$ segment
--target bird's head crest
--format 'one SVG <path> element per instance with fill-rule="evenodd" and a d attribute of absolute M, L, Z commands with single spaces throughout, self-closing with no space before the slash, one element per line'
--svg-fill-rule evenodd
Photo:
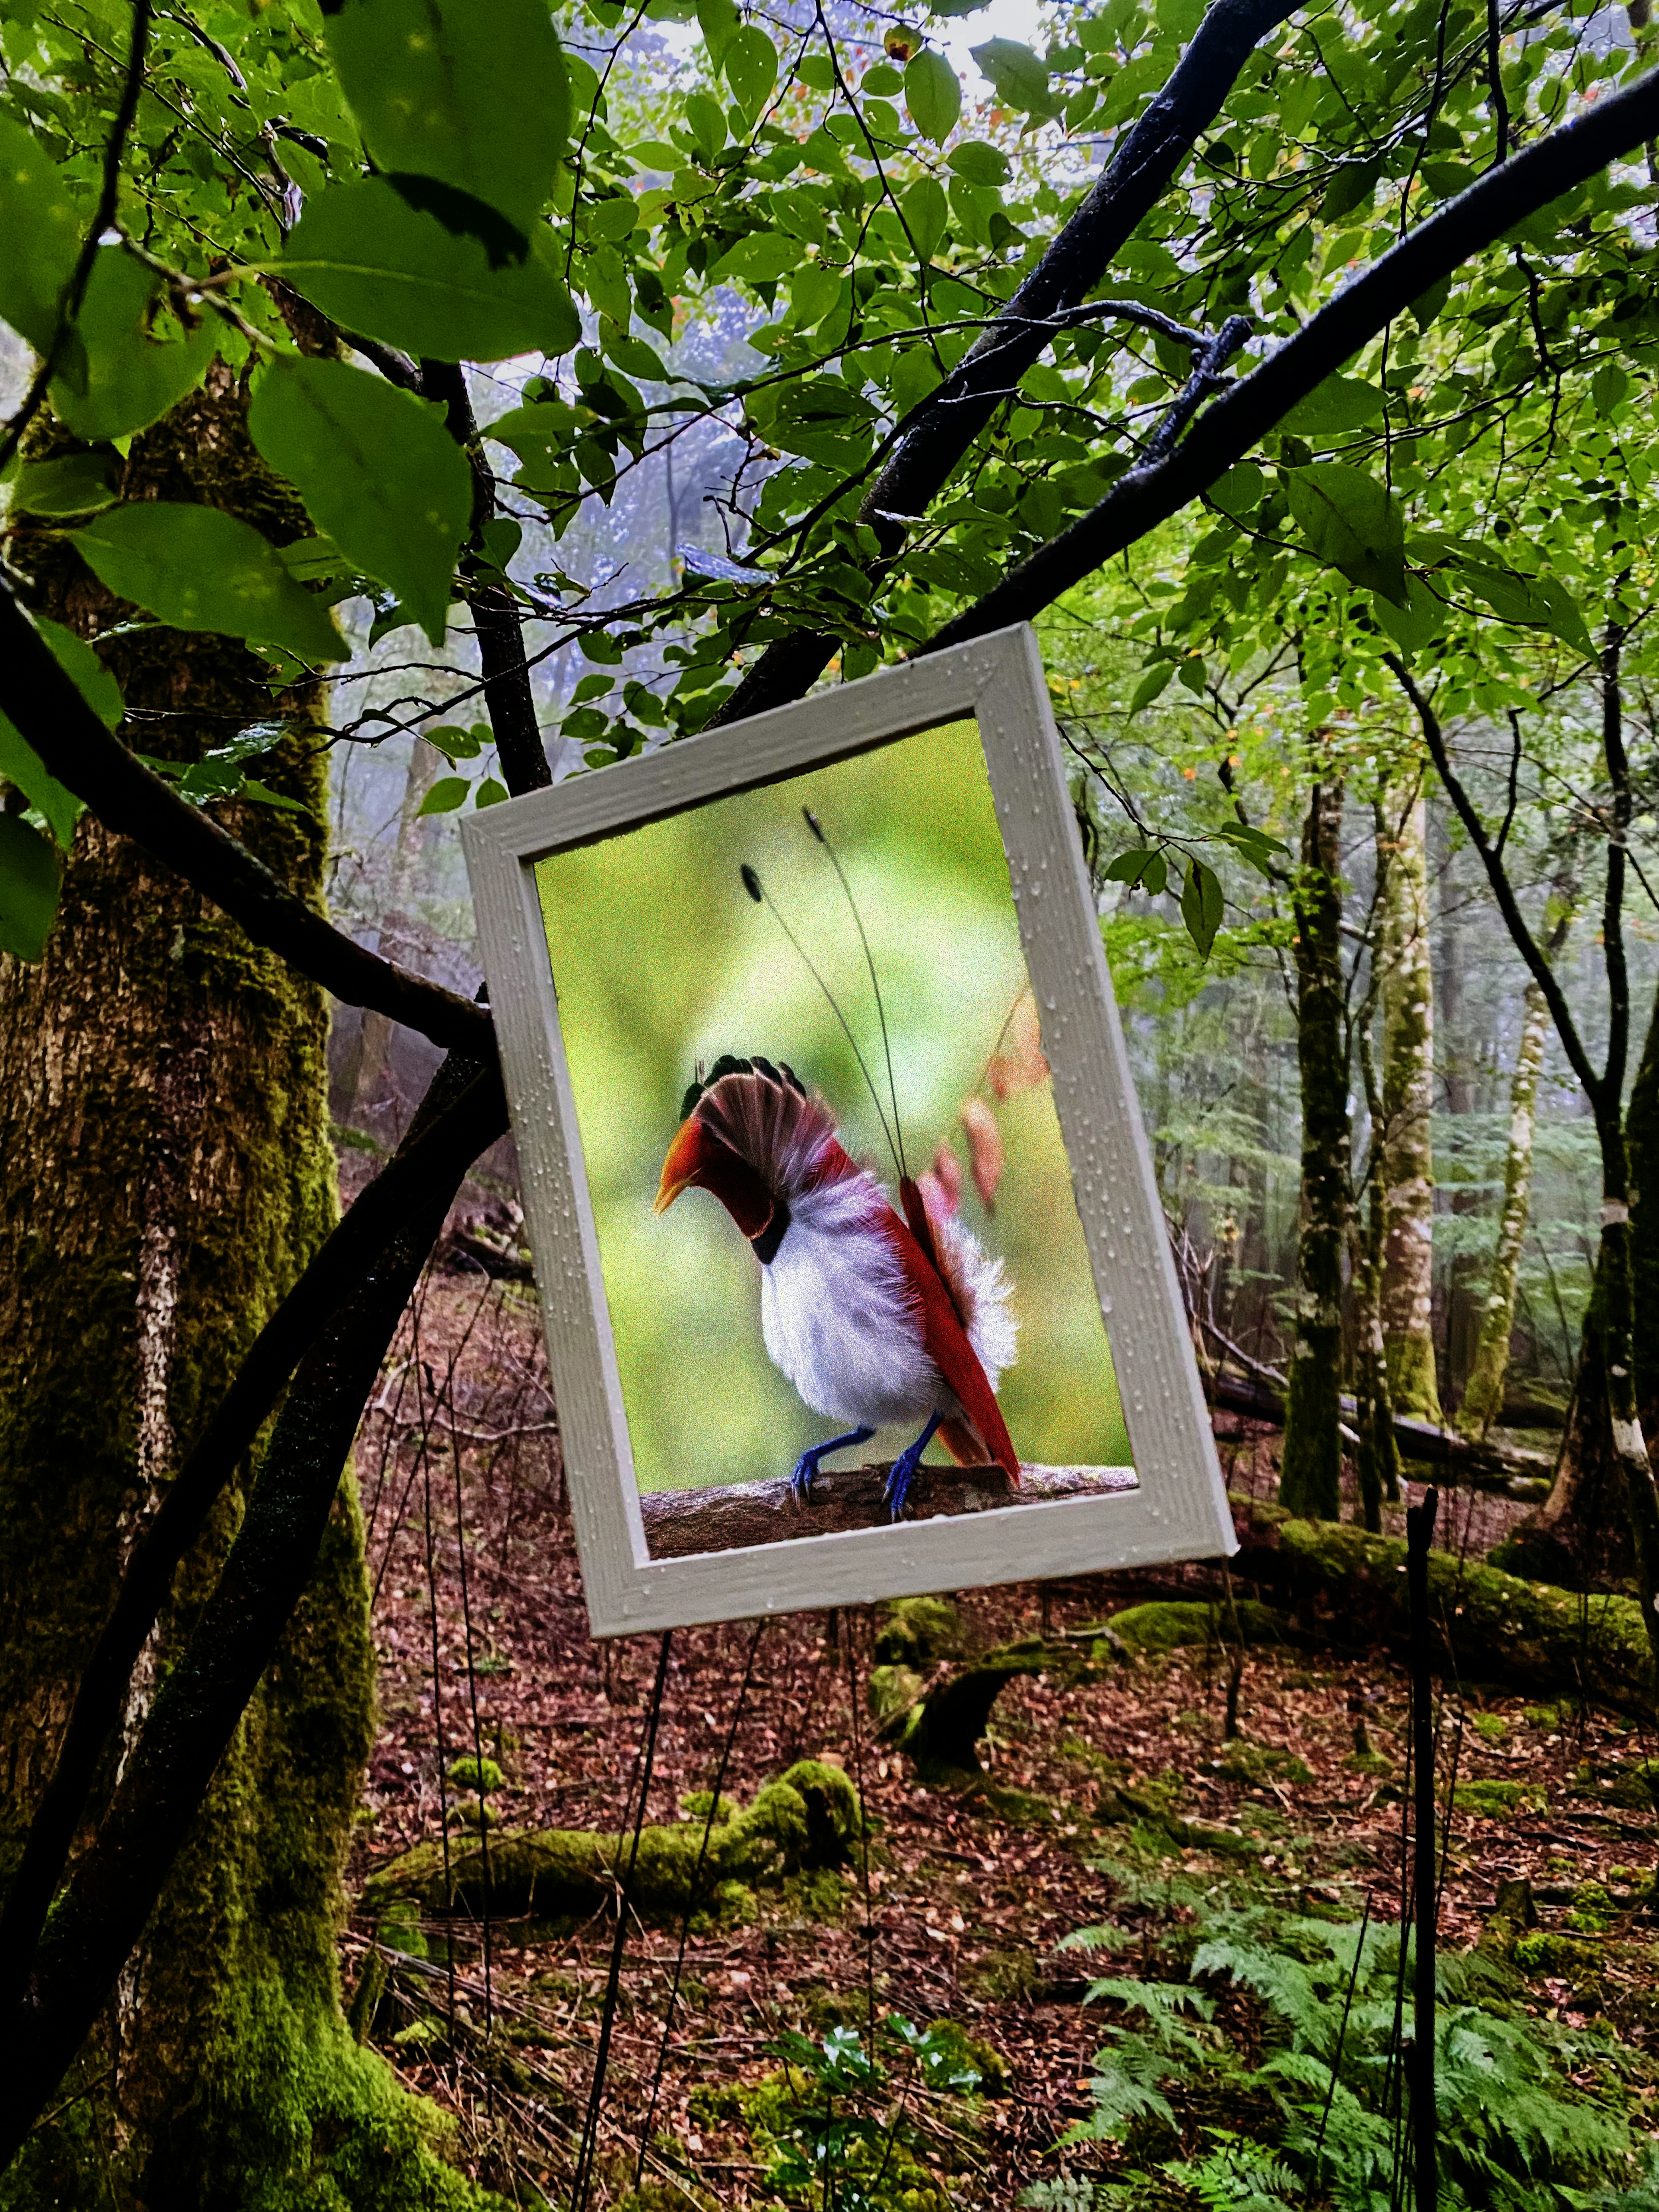
<path fill-rule="evenodd" d="M 684 1094 L 680 1110 L 682 1121 L 691 1115 L 703 1095 L 728 1076 L 751 1074 L 792 1091 L 803 1098 L 806 1096 L 805 1085 L 787 1063 L 775 1063 L 761 1055 L 742 1058 L 729 1054 L 721 1055 L 706 1072 L 703 1062 L 696 1062 L 693 1080 Z"/>

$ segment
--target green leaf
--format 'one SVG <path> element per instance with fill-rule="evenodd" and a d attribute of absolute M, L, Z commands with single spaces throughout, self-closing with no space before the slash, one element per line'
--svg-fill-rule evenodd
<path fill-rule="evenodd" d="M 19 471 L 11 494 L 11 510 L 55 517 L 71 516 L 94 512 L 112 503 L 117 495 L 112 483 L 115 458 L 112 453 L 72 453 L 57 459 L 24 464 Z"/>
<path fill-rule="evenodd" d="M 61 867 L 52 845 L 18 816 L 0 813 L 0 949 L 27 963 L 36 963 L 42 957 L 56 913 L 61 888 Z"/>
<path fill-rule="evenodd" d="M 771 38 L 756 25 L 748 25 L 734 33 L 725 50 L 721 66 L 737 103 L 748 117 L 757 115 L 772 93 L 777 73 L 777 54 Z"/>
<path fill-rule="evenodd" d="M 728 46 L 740 27 L 741 17 L 732 0 L 696 0 L 696 17 L 711 63 L 718 70 Z"/>
<path fill-rule="evenodd" d="M 1265 483 L 1264 473 L 1257 465 L 1246 461 L 1231 465 L 1208 488 L 1206 496 L 1224 514 L 1237 520 L 1250 515 L 1260 504 Z"/>
<path fill-rule="evenodd" d="M 217 326 L 206 324 L 187 335 L 170 313 L 160 311 L 161 281 L 118 244 L 100 247 L 76 325 L 85 357 L 54 379 L 51 388 L 54 409 L 70 434 L 89 444 L 125 436 L 148 427 L 166 414 L 199 382 L 216 351 Z"/>
<path fill-rule="evenodd" d="M 424 732 L 427 741 L 451 761 L 477 757 L 492 735 L 488 724 L 477 724 L 465 730 L 459 726 L 436 726 Z"/>
<path fill-rule="evenodd" d="M 1397 604 L 1407 605 L 1402 519 L 1383 484 L 1363 471 L 1345 464 L 1328 461 L 1282 471 L 1291 514 L 1304 532 L 1316 557 L 1362 586 L 1380 592 Z"/>
<path fill-rule="evenodd" d="M 971 56 L 1003 103 L 1035 118 L 1048 118 L 1059 112 L 1058 105 L 1049 95 L 1048 68 L 1030 47 L 1019 41 L 994 38 L 970 49 Z"/>
<path fill-rule="evenodd" d="M 1235 822 L 1223 824 L 1216 833 L 1218 838 L 1231 846 L 1240 857 L 1260 873 L 1271 879 L 1274 873 L 1274 862 L 1277 856 L 1288 854 L 1290 848 L 1281 841 L 1250 824 Z"/>
<path fill-rule="evenodd" d="M 527 234 L 548 200 L 569 130 L 570 98 L 563 58 L 545 0 L 337 0 L 325 10 L 326 38 L 340 84 L 378 169 L 438 179 L 506 214 Z"/>
<path fill-rule="evenodd" d="M 1382 414 L 1385 397 L 1380 388 L 1362 380 L 1337 375 L 1328 378 L 1283 418 L 1279 428 L 1308 438 L 1334 434 L 1358 428 Z"/>
<path fill-rule="evenodd" d="M 29 804 L 44 817 L 58 847 L 66 852 L 71 842 L 75 825 L 85 804 L 48 772 L 36 753 L 4 715 L 0 714 L 0 776 L 18 787 Z"/>
<path fill-rule="evenodd" d="M 509 795 L 504 784 L 495 778 L 487 776 L 477 786 L 474 799 L 475 811 L 501 803 Z"/>
<path fill-rule="evenodd" d="M 1407 653 L 1413 653 L 1426 647 L 1444 633 L 1449 618 L 1448 609 L 1419 578 L 1407 576 L 1406 603 L 1400 605 L 1374 592 L 1371 609 L 1379 625 Z"/>
<path fill-rule="evenodd" d="M 0 233 L 6 243 L 0 258 L 0 315 L 42 356 L 49 350 L 58 325 L 60 293 L 71 274 L 82 242 L 87 218 L 69 185 L 66 166 L 52 160 L 41 143 L 11 117 L 0 115 Z"/>
<path fill-rule="evenodd" d="M 435 409 L 375 375 L 337 361 L 283 356 L 273 360 L 258 379 L 248 416 L 251 435 L 265 460 L 295 487 L 313 519 L 355 566 L 392 587 L 436 647 L 443 641 L 458 549 L 471 520 L 472 485 L 469 464 Z"/>
<path fill-rule="evenodd" d="M 1410 312 L 1420 331 L 1425 331 L 1435 320 L 1443 307 L 1450 293 L 1450 276 L 1446 276 L 1438 280 L 1410 304 Z"/>
<path fill-rule="evenodd" d="M 1547 629 L 1583 652 L 1594 649 L 1578 607 L 1564 588 L 1553 579 L 1528 579 L 1505 567 L 1485 564 L 1466 559 L 1458 563 L 1461 575 L 1502 621 L 1516 625 Z"/>
<path fill-rule="evenodd" d="M 1596 370 L 1590 380 L 1590 394 L 1592 404 L 1598 414 L 1607 415 L 1618 407 L 1624 398 L 1629 388 L 1629 380 L 1624 369 L 1616 363 L 1608 362 Z"/>
<path fill-rule="evenodd" d="M 300 802 L 251 777 L 244 777 L 235 794 L 239 798 L 252 800 L 285 811 L 304 813 L 308 810 Z"/>
<path fill-rule="evenodd" d="M 952 149 L 946 157 L 946 167 L 969 184 L 981 186 L 1000 186 L 1007 181 L 1011 167 L 1006 155 L 1000 149 L 982 141 L 967 141 Z"/>
<path fill-rule="evenodd" d="M 1340 170 L 1324 193 L 1321 211 L 1323 220 L 1334 222 L 1352 213 L 1370 206 L 1382 166 L 1381 159 L 1351 162 Z"/>
<path fill-rule="evenodd" d="M 1144 673 L 1129 702 L 1128 714 L 1133 714 L 1155 701 L 1167 687 L 1176 673 L 1176 664 L 1167 661 L 1152 665 Z"/>
<path fill-rule="evenodd" d="M 945 236 L 948 222 L 948 203 L 945 188 L 933 178 L 923 175 L 908 188 L 901 202 L 905 221 L 918 252 L 924 260 L 931 261 Z"/>
<path fill-rule="evenodd" d="M 290 577 L 276 549 L 250 526 L 219 510 L 201 505 L 147 501 L 117 507 L 69 538 L 110 590 L 146 610 L 167 626 L 185 630 L 218 632 L 286 647 L 307 662 L 342 660 L 348 653 L 324 604 Z"/>
<path fill-rule="evenodd" d="M 552 262 L 551 234 L 538 226 L 526 260 L 491 262 L 487 246 L 468 233 L 448 229 L 437 216 L 415 209 L 383 179 L 332 186 L 310 202 L 290 236 L 278 270 L 288 282 L 348 331 L 362 331 L 416 355 L 447 361 L 496 361 L 525 352 L 565 353 L 580 339 L 580 319 Z"/>
<path fill-rule="evenodd" d="M 926 46 L 909 61 L 903 76 L 903 92 L 907 109 L 919 133 L 936 143 L 942 143 L 960 117 L 962 100 L 961 85 L 955 70 L 945 55 Z"/>
<path fill-rule="evenodd" d="M 1133 884 L 1139 881 L 1151 860 L 1157 856 L 1153 848 L 1133 848 L 1114 857 L 1102 871 L 1103 880 L 1120 881 Z"/>
<path fill-rule="evenodd" d="M 468 779 L 460 776 L 438 778 L 428 793 L 419 810 L 419 816 L 424 817 L 458 811 L 464 804 L 471 787 Z"/>
<path fill-rule="evenodd" d="M 1188 877 L 1180 901 L 1181 914 L 1201 960 L 1207 960 L 1223 917 L 1223 897 L 1219 879 L 1213 870 L 1194 857 L 1189 862 Z"/>
<path fill-rule="evenodd" d="M 36 616 L 35 625 L 65 673 L 69 675 L 94 713 L 112 732 L 120 725 L 125 712 L 124 696 L 117 681 L 99 658 L 91 645 L 65 626 L 46 617 Z"/>

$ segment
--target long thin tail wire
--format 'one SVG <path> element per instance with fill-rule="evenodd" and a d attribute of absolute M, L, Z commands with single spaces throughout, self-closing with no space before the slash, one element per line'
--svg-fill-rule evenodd
<path fill-rule="evenodd" d="M 803 817 L 815 838 L 824 848 L 834 868 L 854 920 L 873 990 L 885 1057 L 897 1161 L 902 1179 L 908 1177 L 889 1036 L 878 976 L 860 914 L 848 881 L 834 846 L 817 816 L 809 808 L 802 807 Z"/>
<path fill-rule="evenodd" d="M 745 863 L 740 872 L 750 895 L 763 902 L 822 992 L 847 1037 L 870 1093 L 889 1148 L 902 1178 L 905 1172 L 901 1155 L 866 1064 L 852 1030 L 833 994 L 783 917 L 769 892 L 766 890 L 756 871 Z"/>

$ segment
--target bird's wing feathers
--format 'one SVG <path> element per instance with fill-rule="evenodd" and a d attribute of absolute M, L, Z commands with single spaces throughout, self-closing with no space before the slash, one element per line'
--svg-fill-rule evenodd
<path fill-rule="evenodd" d="M 960 1402 L 984 1453 L 1018 1484 L 1019 1462 L 985 1371 L 968 1338 L 941 1275 L 908 1227 L 889 1209 L 879 1225 L 896 1255 L 908 1287 L 920 1305 L 923 1348 Z M 981 1459 L 981 1449 L 965 1457 L 960 1445 L 975 1441 L 961 1434 L 961 1425 L 952 1422 L 941 1426 L 940 1434 L 955 1455 L 969 1465 Z"/>

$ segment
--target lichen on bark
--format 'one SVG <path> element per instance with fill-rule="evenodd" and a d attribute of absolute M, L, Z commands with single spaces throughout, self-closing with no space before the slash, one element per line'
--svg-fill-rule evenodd
<path fill-rule="evenodd" d="M 1432 1231 L 1434 1194 L 1431 1127 L 1433 1097 L 1433 992 L 1427 892 L 1425 805 L 1420 775 L 1384 799 L 1391 843 L 1382 906 L 1381 997 L 1383 1036 L 1381 1090 L 1383 1120 L 1380 1177 L 1385 1212 L 1380 1310 L 1390 1395 L 1395 1411 L 1439 1424 L 1441 1418 L 1432 1328 Z"/>
<path fill-rule="evenodd" d="M 1303 1115 L 1301 1211 L 1297 1242 L 1297 1280 L 1280 1478 L 1280 1498 L 1290 1510 L 1313 1518 L 1336 1519 L 1340 1510 L 1341 1437 L 1340 1433 L 1342 1255 L 1348 1216 L 1350 1127 L 1340 943 L 1341 902 L 1339 873 L 1343 793 L 1340 783 L 1316 784 L 1310 796 L 1295 895 L 1297 1050 Z"/>
<path fill-rule="evenodd" d="M 206 900 L 86 816 L 65 871 L 61 917 L 40 964 L 0 963 L 0 1881 L 6 1877 L 47 1777 L 83 1663 L 108 1612 L 135 1535 L 265 1318 L 328 1229 L 337 1207 L 327 1121 L 323 994 L 258 948 Z M 336 1960 L 343 1859 L 374 1725 L 374 1682 L 361 1519 L 348 1473 L 303 1601 L 221 1765 L 144 1936 L 65 2087 L 66 2098 L 0 2182 L 0 2207 L 68 2203 L 255 2207 L 461 2205 L 477 2197 L 436 2154 L 444 2128 L 344 2027 Z M 100 647 L 141 721 L 143 750 L 186 762 L 273 709 L 264 664 L 225 638 L 135 627 Z M 234 512 L 282 544 L 310 526 L 246 439 L 243 391 L 221 365 L 201 390 L 131 448 L 123 495 L 204 502 Z M 235 803 L 222 816 L 292 890 L 321 897 L 325 778 L 313 690 L 279 702 L 289 729 L 258 773 L 296 809 Z M 240 1516 L 252 1464 L 226 1492 L 183 1566 L 128 1702 L 127 1741 L 210 1589 Z M 97 639 L 126 617 L 57 532 L 23 522 L 7 545 L 38 606 Z M 111 1744 L 88 1817 L 106 1800 L 124 1744 Z"/>
<path fill-rule="evenodd" d="M 1455 1424 L 1460 1433 L 1473 1438 L 1483 1437 L 1501 1411 L 1509 1360 L 1520 1261 L 1528 1229 L 1534 1149 L 1537 1085 L 1549 1027 L 1548 1010 L 1537 982 L 1529 982 L 1523 995 L 1521 1033 L 1510 1087 L 1510 1117 L 1506 1144 L 1504 1196 L 1474 1361 Z"/>

